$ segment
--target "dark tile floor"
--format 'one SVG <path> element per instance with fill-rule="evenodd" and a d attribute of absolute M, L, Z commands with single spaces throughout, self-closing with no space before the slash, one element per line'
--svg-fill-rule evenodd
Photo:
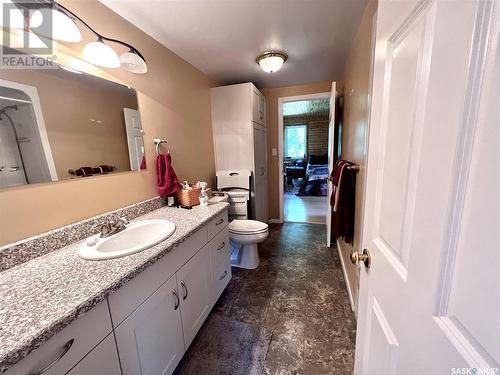
<path fill-rule="evenodd" d="M 325 246 L 325 225 L 287 224 L 270 226 L 269 238 L 260 246 L 261 263 L 256 270 L 233 269 L 233 277 L 178 369 L 177 373 L 251 374 L 261 372 L 274 375 L 291 374 L 351 374 L 353 370 L 355 333 L 355 319 L 351 309 L 336 247 L 329 249 Z M 258 337 L 252 342 L 242 340 L 239 345 L 228 339 L 228 345 L 218 343 L 218 350 L 198 344 L 217 334 L 213 319 L 221 319 L 241 325 L 240 331 L 246 332 L 252 327 L 252 337 Z M 220 361 L 221 357 L 229 358 L 253 350 L 260 354 L 257 366 L 252 365 L 228 368 L 211 371 L 188 371 L 189 368 L 197 368 L 195 361 Z M 262 350 L 267 352 L 263 357 Z"/>

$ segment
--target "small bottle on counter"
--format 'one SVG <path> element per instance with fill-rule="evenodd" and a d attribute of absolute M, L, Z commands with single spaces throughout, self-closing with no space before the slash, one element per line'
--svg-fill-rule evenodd
<path fill-rule="evenodd" d="M 201 189 L 201 191 L 199 197 L 200 206 L 207 206 L 209 201 L 209 197 L 206 191 L 207 183 L 205 182 L 199 182 Z"/>

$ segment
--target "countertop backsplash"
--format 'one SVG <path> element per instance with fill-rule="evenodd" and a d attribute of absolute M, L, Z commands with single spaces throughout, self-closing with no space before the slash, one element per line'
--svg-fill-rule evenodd
<path fill-rule="evenodd" d="M 107 220 L 114 219 L 125 216 L 130 220 L 160 208 L 166 205 L 164 198 L 156 197 L 151 199 L 146 200 L 78 222 L 25 239 L 0 247 L 0 272 L 4 271 L 13 267 L 74 243 L 96 233 L 96 225 Z"/>

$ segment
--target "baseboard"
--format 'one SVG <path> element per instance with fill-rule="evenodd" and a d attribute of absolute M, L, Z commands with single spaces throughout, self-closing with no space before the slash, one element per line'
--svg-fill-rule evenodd
<path fill-rule="evenodd" d="M 278 219 L 270 219 L 269 218 L 268 223 L 273 224 L 281 224 L 284 222 Z"/>
<path fill-rule="evenodd" d="M 356 286 L 351 285 L 350 280 L 347 274 L 346 267 L 343 256 L 342 255 L 342 246 L 346 244 L 339 240 L 337 242 L 337 247 L 339 254 L 340 259 L 342 268 L 342 270 L 346 284 L 348 294 L 352 311 L 356 314 L 356 306 L 354 300 L 354 295 L 353 288 Z"/>

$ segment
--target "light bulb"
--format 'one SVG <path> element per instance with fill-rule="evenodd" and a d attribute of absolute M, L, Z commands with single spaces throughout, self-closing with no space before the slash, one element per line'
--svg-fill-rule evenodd
<path fill-rule="evenodd" d="M 116 68 L 120 67 L 120 60 L 118 56 L 114 50 L 110 47 L 102 42 L 102 39 L 95 42 L 91 42 L 86 45 L 83 50 L 83 55 L 86 60 L 91 63 L 97 65 L 109 68 Z"/>
<path fill-rule="evenodd" d="M 131 50 L 120 55 L 121 66 L 133 73 L 139 74 L 143 74 L 147 72 L 147 66 L 144 60 L 136 53 Z"/>

